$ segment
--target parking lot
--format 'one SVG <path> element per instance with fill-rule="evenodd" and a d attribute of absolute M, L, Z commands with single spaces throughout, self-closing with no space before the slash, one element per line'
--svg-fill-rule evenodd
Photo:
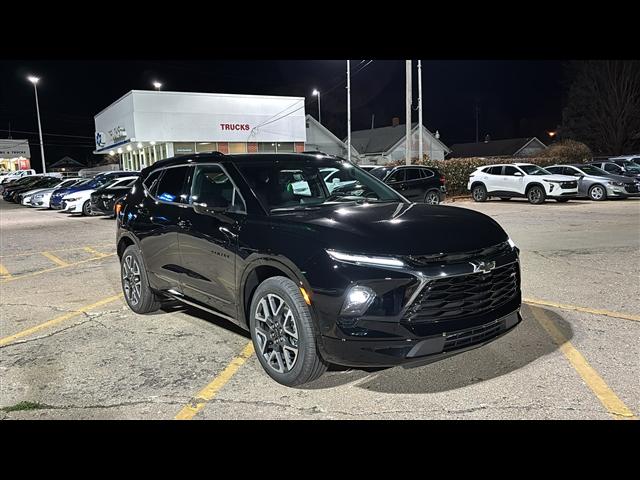
<path fill-rule="evenodd" d="M 522 251 L 524 321 L 515 330 L 487 346 L 415 369 L 393 368 L 373 371 L 333 368 L 309 387 L 296 389 L 280 386 L 266 375 L 253 354 L 248 334 L 218 317 L 175 305 L 155 315 L 139 316 L 129 310 L 122 299 L 113 220 L 100 217 L 71 217 L 64 213 L 26 208 L 0 201 L 0 418 L 7 419 L 412 419 L 620 419 L 640 417 L 640 199 L 600 202 L 576 201 L 533 206 L 525 201 L 454 202 L 455 208 L 470 208 L 489 214 L 503 226 Z"/>

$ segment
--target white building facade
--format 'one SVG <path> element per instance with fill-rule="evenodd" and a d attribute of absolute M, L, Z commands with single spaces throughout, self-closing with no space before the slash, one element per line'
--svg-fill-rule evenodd
<path fill-rule="evenodd" d="M 96 149 L 94 153 L 120 157 L 122 168 L 126 170 L 139 170 L 162 159 L 175 156 L 218 151 L 222 153 L 300 152 L 305 150 L 306 133 L 304 97 L 292 97 L 153 91 L 141 91 L 133 90 L 95 116 L 95 133 Z"/>
<path fill-rule="evenodd" d="M 28 140 L 24 139 L 0 139 L 0 171 L 13 171 L 30 169 L 30 150 Z"/>

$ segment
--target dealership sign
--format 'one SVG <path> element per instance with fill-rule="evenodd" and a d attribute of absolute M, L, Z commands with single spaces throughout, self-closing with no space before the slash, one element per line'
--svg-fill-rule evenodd
<path fill-rule="evenodd" d="M 30 158 L 30 151 L 29 147 L 28 140 L 0 139 L 0 157 L 6 158 L 10 158 L 21 157 Z"/>
<path fill-rule="evenodd" d="M 226 131 L 249 131 L 250 129 L 250 125 L 245 123 L 220 123 L 220 126 L 221 130 Z"/>
<path fill-rule="evenodd" d="M 109 134 L 111 137 L 114 143 L 119 142 L 117 141 L 125 140 L 127 137 L 127 133 L 123 126 L 118 126 L 113 129 L 109 130 Z"/>

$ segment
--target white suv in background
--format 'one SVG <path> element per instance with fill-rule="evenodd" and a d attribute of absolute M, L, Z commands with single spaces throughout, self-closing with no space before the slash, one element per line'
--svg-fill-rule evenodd
<path fill-rule="evenodd" d="M 498 197 L 502 200 L 508 200 L 514 197 L 520 197 L 527 198 L 531 204 L 543 204 L 548 197 L 560 202 L 565 202 L 572 198 L 576 198 L 578 191 L 577 178 L 569 176 L 553 174 L 537 165 L 522 163 L 513 164 L 499 164 L 480 167 L 470 175 L 467 189 L 472 192 L 473 199 L 477 202 L 483 202 L 490 197 Z"/>

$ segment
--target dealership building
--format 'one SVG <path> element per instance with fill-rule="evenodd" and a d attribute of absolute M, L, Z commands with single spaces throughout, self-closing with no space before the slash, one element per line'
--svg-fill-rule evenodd
<path fill-rule="evenodd" d="M 124 170 L 139 170 L 162 159 L 180 155 L 218 151 L 224 153 L 301 152 L 305 149 L 306 133 L 304 97 L 293 97 L 132 90 L 95 116 L 95 153 L 118 157 Z"/>
<path fill-rule="evenodd" d="M 30 150 L 28 140 L 24 139 L 0 139 L 0 171 L 10 171 L 30 169 Z"/>

